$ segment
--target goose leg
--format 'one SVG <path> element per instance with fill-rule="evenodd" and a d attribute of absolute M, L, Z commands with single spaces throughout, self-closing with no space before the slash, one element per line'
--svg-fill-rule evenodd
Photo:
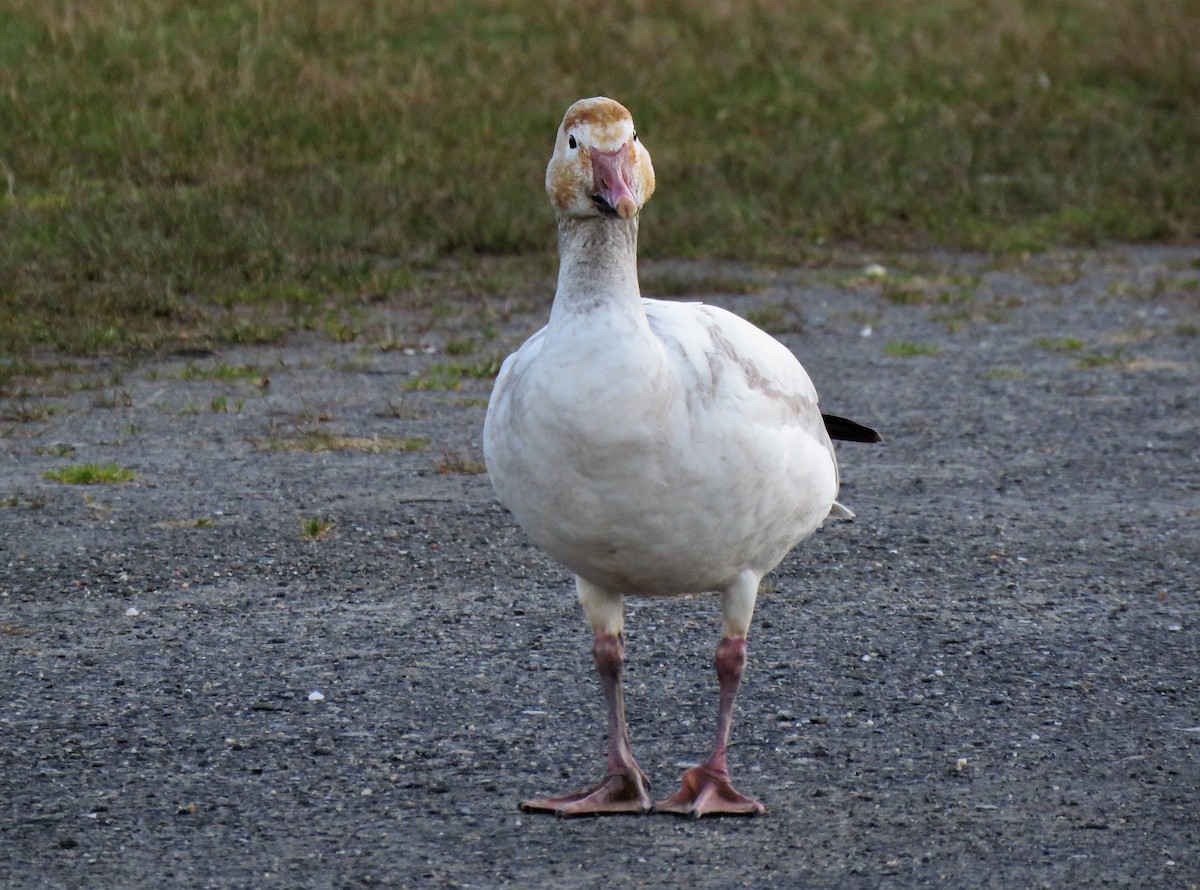
<path fill-rule="evenodd" d="M 731 728 L 733 711 L 746 660 L 746 637 L 757 589 L 758 579 L 747 574 L 727 592 L 723 598 L 724 626 L 723 637 L 717 648 L 714 662 L 719 682 L 719 703 L 716 735 L 712 754 L 705 762 L 684 772 L 679 791 L 654 806 L 655 811 L 699 818 L 705 815 L 758 815 L 766 811 L 761 803 L 738 792 L 733 786 L 728 772 L 726 752 Z"/>
<path fill-rule="evenodd" d="M 576 581 L 581 601 L 594 629 L 593 656 L 606 700 L 608 731 L 607 774 L 601 782 L 587 789 L 560 796 L 527 800 L 520 803 L 520 809 L 527 812 L 550 812 L 563 816 L 646 813 L 651 809 L 652 803 L 648 793 L 649 779 L 638 765 L 632 752 L 625 715 L 622 682 L 624 655 L 623 604 L 620 598 L 605 593 L 580 579 Z"/>

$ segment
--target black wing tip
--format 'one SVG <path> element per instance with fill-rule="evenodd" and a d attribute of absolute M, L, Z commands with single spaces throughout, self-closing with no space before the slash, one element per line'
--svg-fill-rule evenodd
<path fill-rule="evenodd" d="M 876 430 L 843 417 L 831 414 L 823 413 L 822 416 L 829 436 L 833 439 L 844 441 L 867 443 L 881 443 L 885 440 Z"/>

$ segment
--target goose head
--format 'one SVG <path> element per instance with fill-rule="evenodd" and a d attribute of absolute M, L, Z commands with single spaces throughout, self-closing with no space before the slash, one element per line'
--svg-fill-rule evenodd
<path fill-rule="evenodd" d="M 608 98 L 596 97 L 577 101 L 568 109 L 558 130 L 554 152 L 547 169 L 546 189 L 559 217 L 631 219 L 636 216 L 653 193 L 655 180 L 649 153 L 638 138 L 630 112 L 624 106 Z"/>

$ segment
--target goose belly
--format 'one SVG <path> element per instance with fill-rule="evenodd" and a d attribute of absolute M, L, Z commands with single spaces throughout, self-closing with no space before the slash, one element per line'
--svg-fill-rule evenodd
<path fill-rule="evenodd" d="M 723 589 L 747 568 L 762 576 L 825 518 L 836 495 L 836 471 L 829 450 L 797 427 L 746 431 L 679 429 L 673 434 L 659 411 L 571 429 L 559 421 L 539 423 L 532 417 L 502 438 L 485 435 L 488 467 L 499 496 L 534 542 L 573 572 L 606 589 L 627 593 L 662 595 Z"/>

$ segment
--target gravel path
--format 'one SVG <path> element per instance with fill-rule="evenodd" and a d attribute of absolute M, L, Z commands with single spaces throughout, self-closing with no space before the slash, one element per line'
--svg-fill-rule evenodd
<path fill-rule="evenodd" d="M 1200 886 L 1200 252 L 1126 248 L 1002 261 L 958 254 L 902 257 L 889 269 L 761 270 L 679 263 L 644 266 L 647 280 L 747 280 L 754 292 L 704 297 L 770 325 L 810 369 L 826 408 L 878 427 L 888 445 L 842 447 L 843 499 L 860 518 L 820 530 L 772 575 L 759 606 L 730 757 L 736 780 L 769 807 L 763 819 L 688 821 L 662 816 L 564 821 L 518 813 L 518 798 L 590 782 L 602 768 L 603 712 L 585 628 L 566 575 L 528 543 L 475 470 L 488 380 L 466 377 L 460 390 L 411 388 L 456 359 L 428 352 L 459 330 L 437 325 L 407 351 L 313 342 L 157 359 L 124 372 L 97 366 L 0 405 L 0 667 L 7 682 L 0 711 L 0 885 L 15 887 L 914 887 Z M 630 604 L 627 688 L 634 747 L 660 793 L 708 749 L 716 702 L 711 657 L 719 630 L 717 603 L 699 598 Z M 111 460 L 137 471 L 122 485 L 71 486 L 42 478 L 54 466 Z M 547 301 L 501 311 L 491 349 L 510 350 L 543 320 Z"/>

